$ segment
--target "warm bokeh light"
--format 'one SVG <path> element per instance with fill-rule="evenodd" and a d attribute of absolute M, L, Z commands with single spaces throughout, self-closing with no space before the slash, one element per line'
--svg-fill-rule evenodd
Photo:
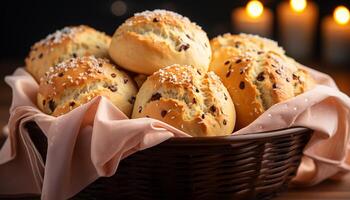
<path fill-rule="evenodd" d="M 246 7 L 246 10 L 249 16 L 253 18 L 256 18 L 262 15 L 263 11 L 264 8 L 262 3 L 261 2 L 256 0 L 253 0 L 249 2 Z"/>
<path fill-rule="evenodd" d="M 344 6 L 338 6 L 334 11 L 333 16 L 335 21 L 339 24 L 344 25 L 348 23 L 350 19 L 350 14 L 348 9 Z"/>
<path fill-rule="evenodd" d="M 111 12 L 116 16 L 121 16 L 125 14 L 126 14 L 127 10 L 127 5 L 124 1 L 120 0 L 118 0 L 114 2 L 111 5 Z"/>
<path fill-rule="evenodd" d="M 305 0 L 290 0 L 290 4 L 293 10 L 297 12 L 302 12 L 304 9 L 305 11 L 305 9 L 307 5 L 307 1 Z"/>

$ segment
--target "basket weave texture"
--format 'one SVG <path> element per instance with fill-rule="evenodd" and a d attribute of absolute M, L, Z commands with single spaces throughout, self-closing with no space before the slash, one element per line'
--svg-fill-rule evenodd
<path fill-rule="evenodd" d="M 115 175 L 111 177 L 100 178 L 76 195 L 73 199 L 250 199 L 270 199 L 287 187 L 289 182 L 295 175 L 301 159 L 303 150 L 313 131 L 300 127 L 268 132 L 243 135 L 203 138 L 172 138 L 156 146 L 136 153 L 122 160 Z M 47 144 L 45 137 L 35 123 L 28 123 L 27 127 L 35 145 L 45 160 Z"/>

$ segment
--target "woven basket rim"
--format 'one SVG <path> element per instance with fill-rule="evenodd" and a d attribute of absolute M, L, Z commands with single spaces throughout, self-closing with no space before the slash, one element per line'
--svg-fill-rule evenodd
<path fill-rule="evenodd" d="M 171 145 L 169 146 L 178 145 L 215 145 L 230 144 L 233 142 L 240 142 L 244 141 L 249 142 L 264 140 L 270 140 L 274 138 L 279 137 L 286 135 L 298 134 L 305 133 L 311 133 L 312 131 L 311 129 L 303 127 L 291 127 L 289 128 L 280 129 L 269 131 L 257 132 L 238 135 L 219 136 L 207 137 L 174 137 L 167 140 L 159 145 L 166 146 Z"/>

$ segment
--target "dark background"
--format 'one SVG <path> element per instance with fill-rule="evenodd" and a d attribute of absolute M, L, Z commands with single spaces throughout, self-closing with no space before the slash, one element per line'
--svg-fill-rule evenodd
<path fill-rule="evenodd" d="M 111 6 L 114 0 L 78 0 L 74 1 L 66 0 L 55 1 L 49 0 L 29 0 L 25 1 L 2 1 L 0 13 L 1 26 L 0 37 L 0 61 L 15 60 L 22 65 L 24 58 L 27 54 L 31 45 L 56 30 L 68 25 L 73 25 L 86 24 L 111 35 L 115 30 L 123 21 L 137 12 L 159 8 L 172 10 L 188 17 L 193 21 L 200 25 L 208 34 L 210 38 L 226 32 L 231 32 L 230 15 L 233 8 L 246 5 L 247 1 L 238 0 L 192 1 L 180 0 L 176 1 L 160 0 L 123 0 L 127 7 L 126 13 L 121 16 L 115 16 L 111 11 Z M 326 1 L 314 1 L 319 5 L 320 17 L 327 15 L 331 15 L 336 6 L 342 4 L 350 7 L 350 0 L 328 0 Z M 275 0 L 262 0 L 263 4 L 275 11 L 276 5 L 282 1 Z M 320 54 L 320 42 L 316 42 L 315 45 L 313 60 L 317 60 Z M 319 41 L 319 29 L 315 40 Z M 278 39 L 275 32 L 274 39 Z"/>

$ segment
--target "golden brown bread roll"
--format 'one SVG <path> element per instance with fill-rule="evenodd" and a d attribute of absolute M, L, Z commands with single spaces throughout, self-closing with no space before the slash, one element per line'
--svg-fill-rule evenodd
<path fill-rule="evenodd" d="M 313 81 L 306 71 L 300 68 L 298 63 L 284 55 L 283 49 L 274 42 L 270 40 L 251 35 L 242 34 L 236 35 L 225 34 L 225 35 L 216 37 L 211 41 L 212 55 L 213 57 L 210 66 L 210 71 L 214 71 L 221 79 L 223 83 L 227 88 L 235 105 L 237 118 L 236 128 L 239 129 L 244 127 L 249 124 L 274 104 L 281 102 L 300 94 L 311 88 Z"/>
<path fill-rule="evenodd" d="M 44 39 L 34 44 L 31 48 L 31 50 L 28 56 L 25 60 L 26 66 L 27 71 L 31 73 L 35 79 L 39 82 L 41 77 L 43 77 L 50 67 L 55 65 L 67 59 L 76 57 L 93 55 L 99 57 L 108 58 L 108 48 L 110 44 L 111 38 L 103 33 L 84 25 L 78 26 L 66 27 L 53 33 L 49 35 Z"/>
<path fill-rule="evenodd" d="M 204 72 L 208 70 L 211 57 L 211 52 L 208 38 L 205 32 L 197 25 L 189 20 L 189 19 L 171 11 L 158 10 L 146 11 L 136 14 L 130 18 L 117 29 L 113 37 L 109 51 L 111 57 L 117 64 L 126 69 L 134 72 L 149 75 L 161 68 L 169 65 L 176 64 L 191 65 Z"/>
<path fill-rule="evenodd" d="M 149 117 L 154 118 L 165 122 L 193 136 L 208 136 L 227 135 L 231 134 L 234 128 L 235 120 L 235 111 L 233 103 L 229 95 L 227 90 L 223 85 L 218 77 L 212 72 L 206 73 L 202 73 L 198 70 L 190 66 L 177 65 L 173 65 L 162 69 L 149 76 L 140 89 L 137 95 L 133 111 L 132 118 Z"/>
<path fill-rule="evenodd" d="M 88 102 L 88 101 L 97 96 L 103 96 L 107 98 L 126 115 L 130 116 L 137 91 L 136 87 L 131 78 L 125 73 L 119 70 L 106 59 L 102 59 L 89 56 L 69 59 L 49 69 L 49 70 L 42 79 L 40 83 L 37 99 L 37 103 L 39 108 L 46 113 L 54 116 L 58 116 L 64 114 L 77 107 Z"/>

